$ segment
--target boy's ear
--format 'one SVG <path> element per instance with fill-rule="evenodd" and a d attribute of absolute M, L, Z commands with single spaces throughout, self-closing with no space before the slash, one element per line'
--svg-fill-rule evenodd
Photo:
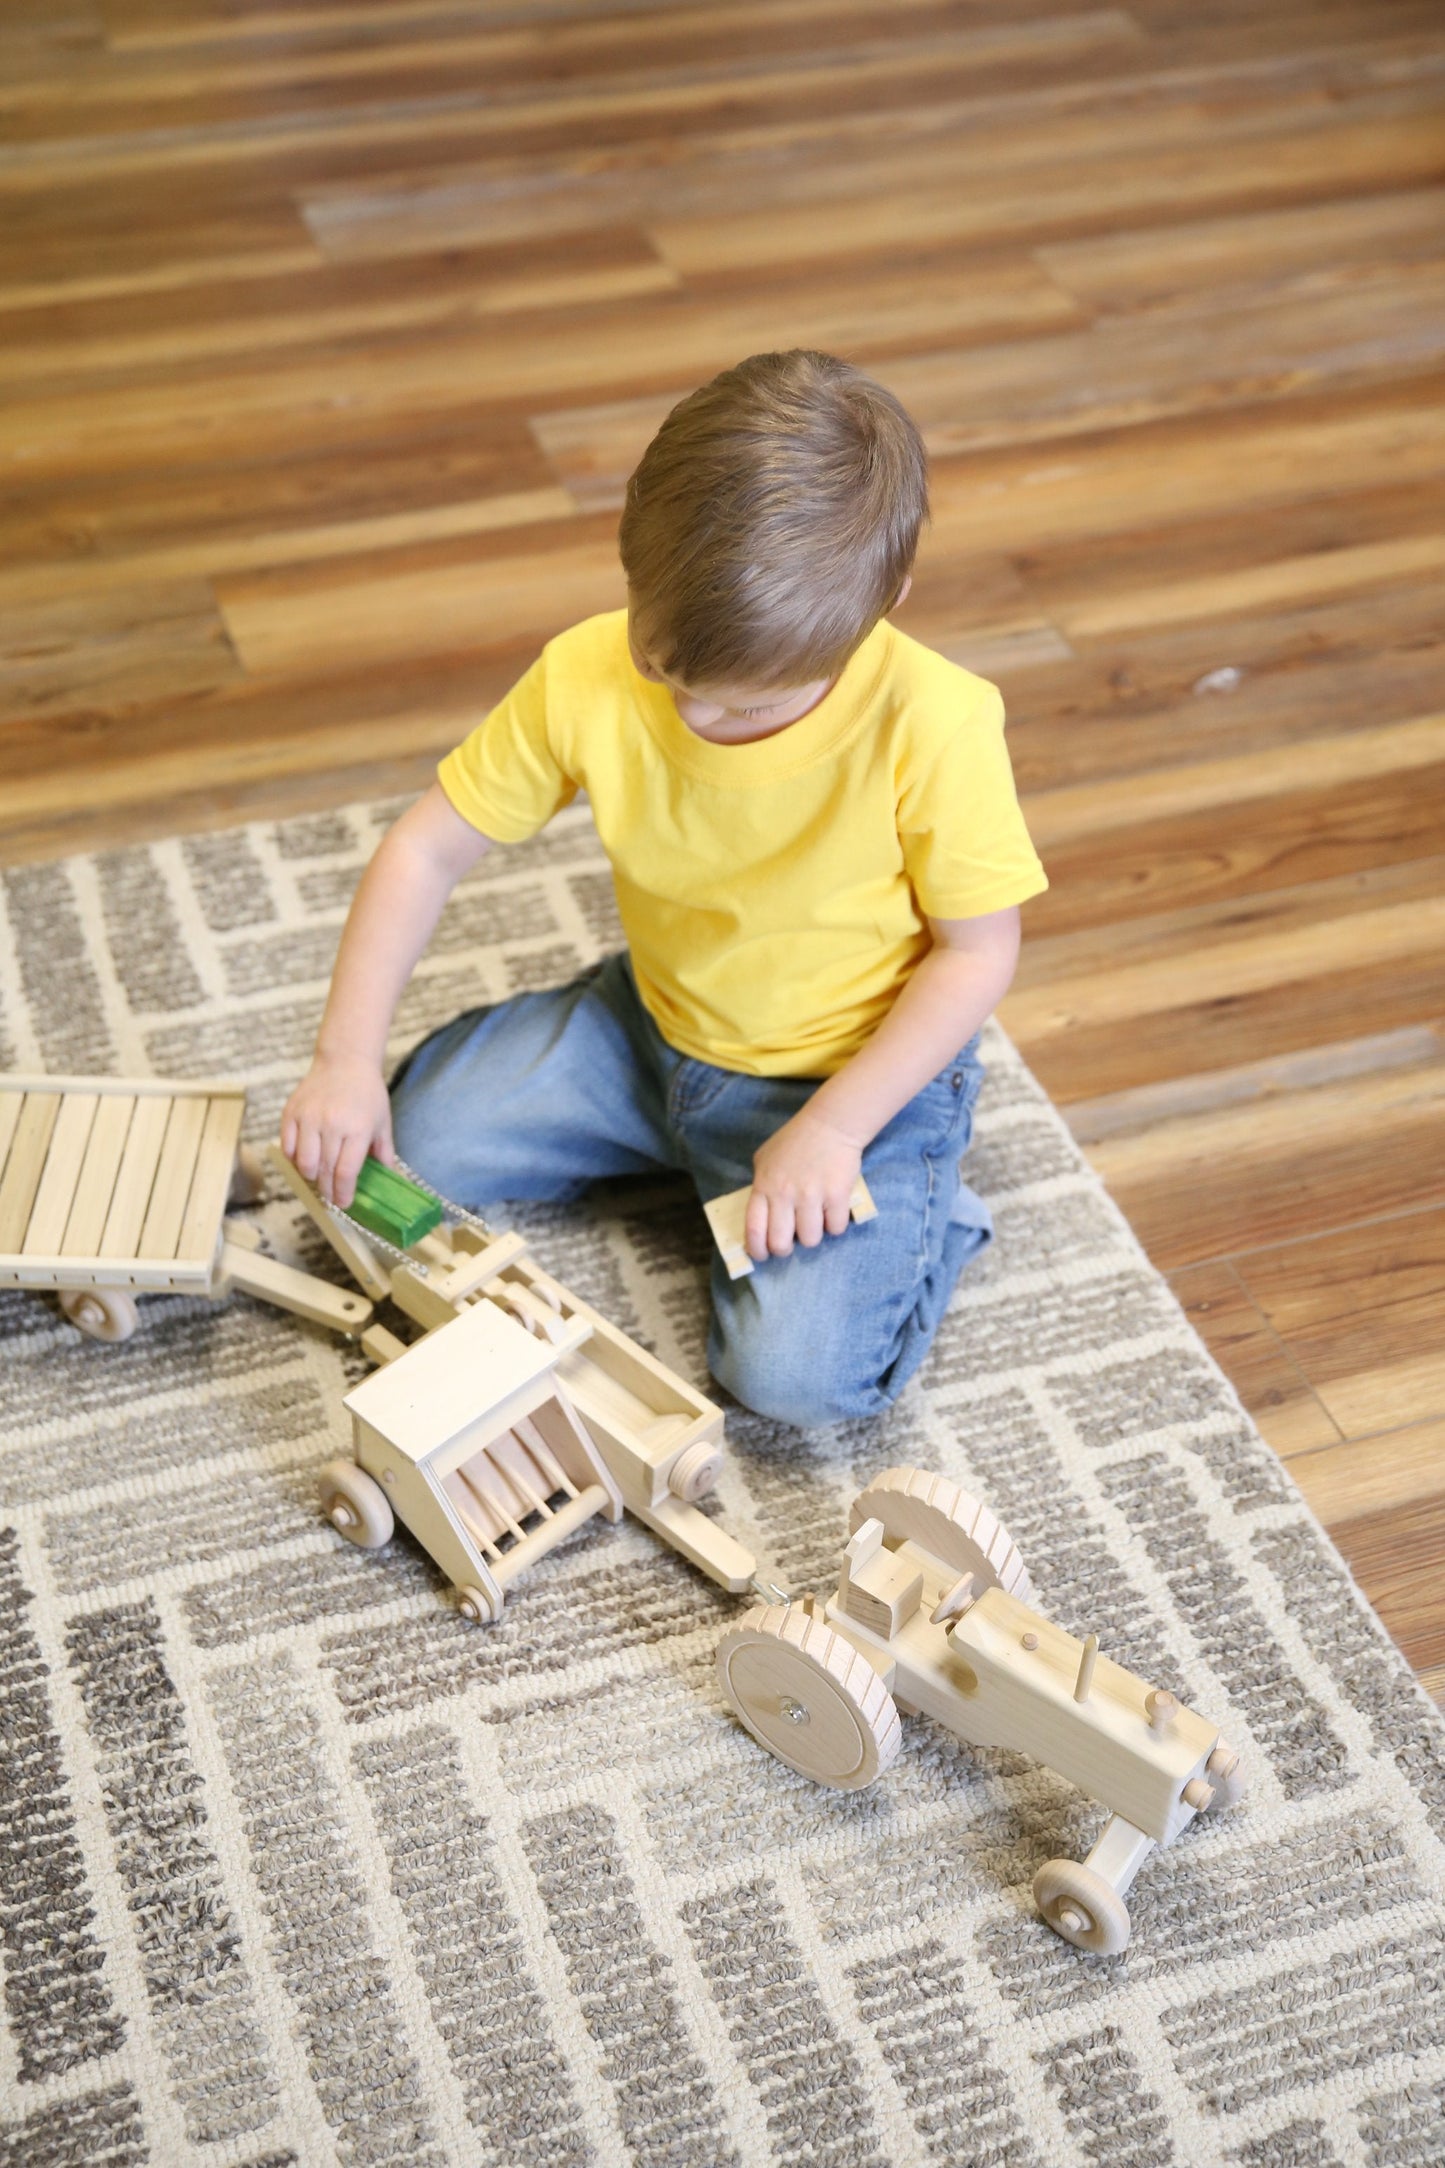
<path fill-rule="evenodd" d="M 913 583 L 913 577 L 911 572 L 904 577 L 901 585 L 887 611 L 885 615 L 890 614 L 905 602 L 911 590 Z"/>

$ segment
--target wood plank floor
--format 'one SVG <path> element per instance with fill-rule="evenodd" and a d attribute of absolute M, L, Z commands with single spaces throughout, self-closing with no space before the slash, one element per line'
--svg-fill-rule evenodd
<path fill-rule="evenodd" d="M 935 517 L 904 624 L 1004 686 L 1016 767 L 1055 886 L 1036 906 L 1006 1022 L 1426 1683 L 1445 1697 L 1445 34 L 1437 0 L 1156 0 L 1070 9 L 1063 0 L 509 0 L 5 0 L 0 33 L 0 856 L 10 862 L 411 787 L 557 626 L 621 598 L 613 541 L 621 483 L 659 417 L 682 390 L 753 349 L 804 343 L 842 350 L 894 386 L 921 419 L 935 460 Z"/>

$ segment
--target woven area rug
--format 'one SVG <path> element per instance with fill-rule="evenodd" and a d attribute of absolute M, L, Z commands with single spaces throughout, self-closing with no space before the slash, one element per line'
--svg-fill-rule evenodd
<path fill-rule="evenodd" d="M 849 1499 L 874 1470 L 913 1462 L 962 1480 L 1010 1524 L 1047 1613 L 1218 1720 L 1248 1759 L 1249 1798 L 1150 1858 L 1130 1898 L 1135 1939 L 1119 1959 L 1081 1956 L 1038 1923 L 1028 1885 L 1043 1858 L 1086 1851 L 1103 1815 L 1048 1771 L 910 1719 L 896 1765 L 866 1793 L 820 1791 L 763 1754 L 721 1705 L 712 1651 L 737 1607 L 636 1524 L 593 1527 L 531 1574 L 494 1627 L 467 1627 L 414 1544 L 353 1551 L 317 1515 L 313 1469 L 349 1442 L 341 1397 L 363 1362 L 323 1333 L 251 1302 L 150 1298 L 129 1344 L 84 1340 L 41 1295 L 0 1295 L 5 1753 L 3 2161 L 19 2164 L 404 2164 L 411 2168 L 762 2168 L 762 2164 L 1317 2168 L 1445 2162 L 1445 1743 L 1439 1722 L 1019 1060 L 996 1031 L 970 1176 L 996 1209 L 998 1243 L 960 1290 L 924 1373 L 886 1420 L 804 1437 L 731 1410 L 721 1512 L 774 1575 L 799 1589 L 835 1573 Z M 389 813 L 381 806 L 5 874 L 0 1067 L 244 1078 L 259 1139 L 305 1059 L 347 896 Z M 535 845 L 496 856 L 455 898 L 399 1018 L 398 1046 L 463 1005 L 565 977 L 618 939 L 608 877 L 585 814 L 570 812 Z M 695 1204 L 668 1189 L 517 1215 L 541 1262 L 703 1384 L 705 1224 Z M 330 1269 L 287 1202 L 260 1209 L 274 1247 Z"/>

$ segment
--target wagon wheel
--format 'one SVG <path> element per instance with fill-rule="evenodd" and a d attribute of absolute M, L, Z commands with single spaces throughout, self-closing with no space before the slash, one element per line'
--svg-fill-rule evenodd
<path fill-rule="evenodd" d="M 97 1287 L 62 1291 L 59 1298 L 63 1314 L 82 1332 L 100 1341 L 114 1343 L 128 1340 L 138 1327 L 138 1309 L 135 1297 L 123 1288 Z"/>
<path fill-rule="evenodd" d="M 363 1548 L 375 1548 L 387 1543 L 394 1531 L 394 1516 L 390 1503 L 379 1485 L 353 1462 L 336 1458 L 323 1466 L 318 1479 L 322 1508 L 330 1521 L 347 1540 Z"/>
<path fill-rule="evenodd" d="M 1129 1912 L 1122 1898 L 1107 1880 L 1084 1864 L 1061 1858 L 1047 1861 L 1034 1876 L 1033 1893 L 1043 1918 L 1062 1938 L 1077 1947 L 1103 1955 L 1115 1955 L 1126 1947 L 1130 1932 Z"/>
<path fill-rule="evenodd" d="M 872 1517 L 880 1521 L 891 1544 L 910 1540 L 961 1575 L 973 1575 L 975 1596 L 995 1586 L 1026 1604 L 1033 1596 L 1032 1586 L 1021 1556 L 1006 1527 L 975 1497 L 944 1477 L 918 1468 L 898 1467 L 882 1471 L 855 1500 L 850 1512 L 850 1534 Z"/>
<path fill-rule="evenodd" d="M 721 1637 L 717 1663 L 724 1693 L 746 1727 L 763 1746 L 793 1768 L 820 1783 L 849 1791 L 866 1785 L 894 1760 L 901 1742 L 901 1727 L 893 1699 L 872 1665 L 844 1637 L 798 1607 L 760 1606 L 750 1611 Z"/>

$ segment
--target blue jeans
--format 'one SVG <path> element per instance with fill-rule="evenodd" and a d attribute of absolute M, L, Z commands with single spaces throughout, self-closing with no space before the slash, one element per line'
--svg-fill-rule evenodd
<path fill-rule="evenodd" d="M 752 1182 L 753 1152 L 807 1101 L 820 1080 L 747 1076 L 682 1055 L 665 1042 L 640 1002 L 628 957 L 620 953 L 561 989 L 524 995 L 461 1016 L 422 1042 L 391 1083 L 396 1143 L 400 1156 L 444 1195 L 474 1210 L 500 1199 L 570 1202 L 599 1177 L 684 1170 L 704 1201 Z M 897 1396 L 930 1347 L 962 1266 L 992 1238 L 991 1216 L 958 1174 L 983 1073 L 975 1039 L 872 1140 L 862 1164 L 879 1216 L 785 1259 L 769 1259 L 735 1283 L 714 1255 L 709 1363 L 715 1376 L 744 1406 L 804 1428 L 879 1413 Z"/>

